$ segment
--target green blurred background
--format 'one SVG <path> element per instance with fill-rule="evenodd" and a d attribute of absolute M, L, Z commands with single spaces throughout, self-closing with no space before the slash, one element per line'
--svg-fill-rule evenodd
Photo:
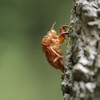
<path fill-rule="evenodd" d="M 73 0 L 0 0 L 0 100 L 63 100 L 63 98 L 60 85 L 61 81 L 60 76 L 61 78 L 62 72 L 59 71 L 52 68 L 48 63 L 42 51 L 41 46 L 41 40 L 42 38 L 47 32 L 51 27 L 54 22 L 56 21 L 55 29 L 59 32 L 59 27 L 64 24 L 68 24 L 69 26 L 70 16 L 70 12 L 72 8 L 73 2 Z M 62 48 L 65 53 L 66 48 L 65 44 Z"/>

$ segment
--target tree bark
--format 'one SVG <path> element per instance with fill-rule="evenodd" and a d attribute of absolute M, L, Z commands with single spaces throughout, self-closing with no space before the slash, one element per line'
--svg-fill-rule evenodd
<path fill-rule="evenodd" d="M 64 97 L 64 100 L 100 100 L 100 0 L 75 0 L 74 2 L 74 6 L 71 12 L 70 29 L 69 28 L 70 34 L 70 41 L 71 39 L 70 45 L 66 46 L 69 48 L 66 51 L 66 59 L 65 70 L 64 77 L 63 75 L 61 86 L 62 84 L 62 89 Z"/>

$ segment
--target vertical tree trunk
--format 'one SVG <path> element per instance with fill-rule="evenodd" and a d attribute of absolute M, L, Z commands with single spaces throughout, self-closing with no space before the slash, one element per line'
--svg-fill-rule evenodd
<path fill-rule="evenodd" d="M 64 100 L 100 100 L 100 0 L 77 0 L 74 2 L 74 6 L 71 13 L 70 31 L 70 35 L 71 43 L 67 50 L 66 55 L 65 73 L 62 80 L 62 89 L 64 97 Z"/>

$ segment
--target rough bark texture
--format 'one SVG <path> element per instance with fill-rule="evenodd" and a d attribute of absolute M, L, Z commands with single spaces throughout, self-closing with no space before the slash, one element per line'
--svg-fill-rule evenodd
<path fill-rule="evenodd" d="M 67 50 L 66 55 L 66 59 L 65 70 L 64 77 L 63 75 L 61 86 L 62 84 L 62 89 L 64 97 L 64 100 L 100 100 L 100 60 L 100 0 L 76 0 L 74 4 L 74 6 L 71 12 L 70 32 L 70 35 L 71 43 Z"/>

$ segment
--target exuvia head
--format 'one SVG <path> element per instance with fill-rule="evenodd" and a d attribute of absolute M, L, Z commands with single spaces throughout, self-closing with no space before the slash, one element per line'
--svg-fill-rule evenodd
<path fill-rule="evenodd" d="M 60 27 L 60 33 L 66 32 L 66 28 L 70 28 L 68 27 L 70 26 L 64 25 Z"/>

